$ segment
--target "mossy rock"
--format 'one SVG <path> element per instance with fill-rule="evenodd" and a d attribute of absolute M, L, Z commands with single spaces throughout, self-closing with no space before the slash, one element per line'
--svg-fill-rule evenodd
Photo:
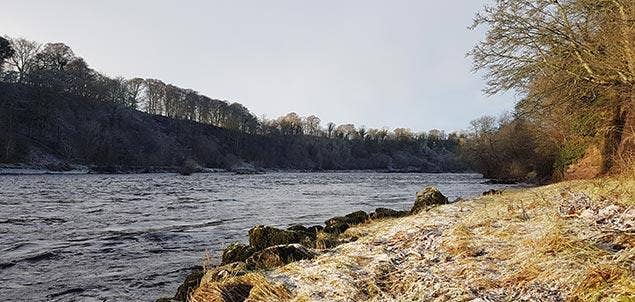
<path fill-rule="evenodd" d="M 299 243 L 311 241 L 311 237 L 308 232 L 287 230 L 283 230 L 267 226 L 260 225 L 253 228 L 249 231 L 249 245 L 257 250 L 262 250 L 269 247 L 278 245 Z"/>
<path fill-rule="evenodd" d="M 398 211 L 393 209 L 385 208 L 377 208 L 370 216 L 371 219 L 395 218 L 405 216 L 410 212 L 406 211 Z"/>
<path fill-rule="evenodd" d="M 202 278 L 205 274 L 205 273 L 202 267 L 195 267 L 193 271 L 188 275 L 183 283 L 178 287 L 176 295 L 174 296 L 174 300 L 181 301 L 186 301 L 191 292 L 198 287 L 200 283 Z"/>
<path fill-rule="evenodd" d="M 327 220 L 325 222 L 326 227 L 337 224 L 346 223 L 346 218 L 341 216 L 336 216 L 338 217 L 334 217 Z"/>
<path fill-rule="evenodd" d="M 307 228 L 309 233 L 314 234 L 316 234 L 324 229 L 324 227 L 320 225 L 316 225 Z"/>
<path fill-rule="evenodd" d="M 302 225 L 296 224 L 297 225 L 293 225 L 287 228 L 287 230 L 291 231 L 302 232 L 309 232 L 309 229 L 306 227 Z"/>
<path fill-rule="evenodd" d="M 328 225 L 321 231 L 325 233 L 336 235 L 344 233 L 350 226 L 349 224 L 342 222 L 338 222 L 330 225 Z"/>
<path fill-rule="evenodd" d="M 327 227 L 332 226 L 339 224 L 346 223 L 344 224 L 353 225 L 360 224 L 366 221 L 369 217 L 367 213 L 363 211 L 357 211 L 352 213 L 351 213 L 342 217 L 343 216 L 334 217 L 326 221 L 325 222 L 325 223 Z"/>
<path fill-rule="evenodd" d="M 367 213 L 363 211 L 356 211 L 345 216 L 346 221 L 349 225 L 353 225 L 360 224 L 366 221 L 369 217 Z"/>
<path fill-rule="evenodd" d="M 437 188 L 433 187 L 427 187 L 421 191 L 416 194 L 416 199 L 415 203 L 410 212 L 413 214 L 419 213 L 421 211 L 429 207 L 434 205 L 447 204 L 448 202 L 447 197 L 442 194 Z"/>
<path fill-rule="evenodd" d="M 261 251 L 256 253 L 246 260 L 247 268 L 254 269 L 270 269 L 286 265 L 291 262 L 314 258 L 316 254 L 300 244 L 290 244 L 286 245 L 280 245 L 269 247 Z"/>
<path fill-rule="evenodd" d="M 253 247 L 237 242 L 231 244 L 223 251 L 221 265 L 236 262 L 243 262 L 249 257 L 256 251 Z"/>
<path fill-rule="evenodd" d="M 294 225 L 286 229 L 289 231 L 297 232 L 300 236 L 304 236 L 305 238 L 301 240 L 301 242 L 300 243 L 306 246 L 312 246 L 312 242 L 316 239 L 317 232 L 323 228 L 324 227 L 318 226 L 321 229 L 316 229 L 316 226 L 308 227 L 306 227 L 302 225 Z"/>

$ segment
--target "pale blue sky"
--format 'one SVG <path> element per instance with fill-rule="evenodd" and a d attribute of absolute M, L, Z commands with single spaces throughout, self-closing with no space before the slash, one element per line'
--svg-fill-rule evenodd
<path fill-rule="evenodd" d="M 483 34 L 467 30 L 475 12 L 481 8 L 485 0 L 411 1 L 328 0 L 324 1 L 278 0 L 260 1 L 173 1 L 139 0 L 79 1 L 22 0 L 4 1 L 0 15 L 0 34 L 23 37 L 42 42 L 64 42 L 70 46 L 94 68 L 111 76 L 158 78 L 185 88 L 191 88 L 211 97 L 241 102 L 258 116 L 275 117 L 293 111 L 301 115 L 316 114 L 323 122 L 352 123 L 369 127 L 408 127 L 414 130 L 444 129 L 449 131 L 466 128 L 470 120 L 485 114 L 495 114 L 512 108 L 514 100 L 511 96 L 486 97 L 482 94 L 483 80 L 470 72 L 470 61 L 464 55 Z"/>

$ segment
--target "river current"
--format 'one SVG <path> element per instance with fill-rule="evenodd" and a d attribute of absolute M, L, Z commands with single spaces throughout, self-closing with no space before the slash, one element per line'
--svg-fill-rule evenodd
<path fill-rule="evenodd" d="M 0 296 L 5 301 L 153 301 L 159 297 L 173 295 L 177 287 L 193 266 L 200 265 L 206 251 L 218 259 L 223 247 L 233 241 L 247 241 L 247 230 L 258 224 L 287 227 L 293 224 L 321 225 L 326 219 L 358 210 L 372 211 L 379 206 L 407 210 L 413 205 L 416 191 L 433 184 L 452 200 L 460 196 L 465 198 L 479 195 L 484 191 L 502 186 L 486 184 L 479 174 L 416 174 L 347 172 L 343 173 L 271 173 L 259 175 L 236 175 L 228 173 L 200 174 L 185 176 L 170 174 L 98 175 L 30 175 L 0 176 Z"/>

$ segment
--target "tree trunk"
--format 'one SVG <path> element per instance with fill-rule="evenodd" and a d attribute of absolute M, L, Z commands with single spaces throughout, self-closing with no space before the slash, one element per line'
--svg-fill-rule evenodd
<path fill-rule="evenodd" d="M 630 92 L 626 102 L 619 102 L 614 109 L 609 128 L 605 137 L 603 152 L 602 172 L 604 175 L 613 171 L 620 157 L 620 147 L 625 137 L 624 133 L 627 120 L 628 120 L 630 111 L 632 111 L 633 92 Z"/>
<path fill-rule="evenodd" d="M 634 172 L 633 168 L 635 168 L 635 111 L 633 110 L 635 107 L 635 89 L 632 89 L 630 97 L 630 102 L 626 102 L 625 122 L 623 130 L 622 139 L 621 143 L 617 151 L 622 160 L 623 167 Z"/>

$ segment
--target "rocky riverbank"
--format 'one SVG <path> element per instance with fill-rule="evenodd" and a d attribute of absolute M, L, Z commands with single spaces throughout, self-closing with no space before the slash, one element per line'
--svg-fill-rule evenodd
<path fill-rule="evenodd" d="M 361 211 L 327 220 L 324 226 L 293 226 L 284 230 L 266 226 L 256 226 L 249 231 L 249 244 L 231 244 L 223 253 L 220 265 L 211 267 L 205 266 L 191 274 L 172 298 L 162 298 L 157 301 L 421 301 L 548 301 L 627 300 L 635 298 L 635 277 L 633 265 L 635 258 L 635 179 L 630 178 L 566 182 L 543 187 L 490 194 L 471 200 L 461 200 L 451 203 L 435 188 L 427 188 L 418 193 L 410 212 L 379 209 L 369 214 Z"/>

